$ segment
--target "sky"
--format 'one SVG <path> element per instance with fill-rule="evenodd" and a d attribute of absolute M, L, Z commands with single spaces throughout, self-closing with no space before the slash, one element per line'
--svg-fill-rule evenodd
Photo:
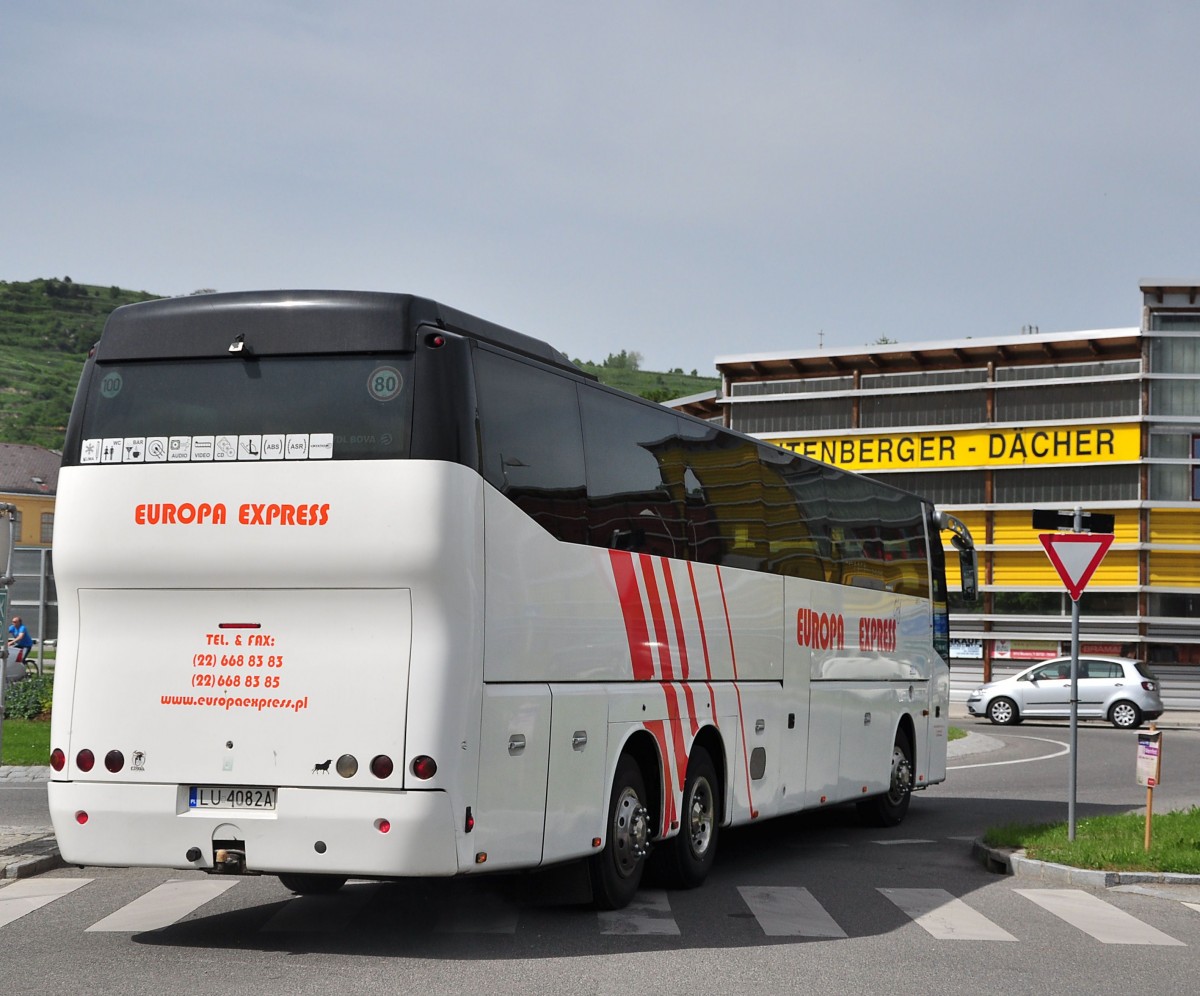
<path fill-rule="evenodd" d="M 1143 278 L 1200 280 L 1200 58 L 1200 4 L 1170 0 L 739 1 L 673 0 L 579 4 L 553 0 L 382 2 L 0 0 L 0 281 L 56 277 L 174 296 L 212 289 L 338 288 L 418 293 L 546 340 L 577 359 L 635 350 L 646 369 L 712 372 L 716 356 L 856 347 L 886 339 L 901 342 L 1137 326 Z"/>

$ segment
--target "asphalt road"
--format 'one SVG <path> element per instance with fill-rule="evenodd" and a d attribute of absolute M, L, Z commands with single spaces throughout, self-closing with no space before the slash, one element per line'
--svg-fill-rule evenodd
<path fill-rule="evenodd" d="M 1066 724 L 1029 724 L 1001 729 L 970 721 L 960 724 L 991 740 L 986 750 L 954 758 L 947 782 L 916 796 L 905 824 L 889 831 L 861 827 L 851 809 L 837 809 L 724 832 L 716 867 L 703 889 L 663 892 L 650 883 L 633 908 L 603 916 L 578 903 L 571 875 L 351 885 L 334 897 L 296 899 L 272 877 L 219 879 L 162 870 L 65 869 L 0 887 L 0 962 L 7 993 L 65 991 L 140 993 L 314 993 L 372 991 L 435 993 L 626 993 L 862 992 L 1089 993 L 1165 987 L 1189 992 L 1200 973 L 1200 911 L 1179 900 L 1129 892 L 1049 889 L 987 871 L 970 857 L 970 841 L 995 822 L 1065 818 L 1067 773 Z M 1080 732 L 1080 815 L 1132 809 L 1145 802 L 1134 775 L 1135 734 L 1090 724 Z M 1170 731 L 1156 811 L 1200 801 L 1200 731 Z M 1115 917 L 1118 944 L 1096 926 Z M 42 903 L 6 923 L 5 910 Z M 41 900 L 9 891 L 24 882 Z"/>

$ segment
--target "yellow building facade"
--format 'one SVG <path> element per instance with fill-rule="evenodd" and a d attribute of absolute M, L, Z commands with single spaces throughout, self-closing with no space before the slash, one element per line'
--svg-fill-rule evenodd
<path fill-rule="evenodd" d="M 676 405 L 807 456 L 866 474 L 929 497 L 969 525 L 980 553 L 981 601 L 974 606 L 953 605 L 952 627 L 959 656 L 990 661 L 1051 657 L 1069 646 L 1071 603 L 1032 526 L 1032 510 L 1103 512 L 1115 516 L 1114 542 L 1080 599 L 1082 644 L 1090 652 L 1122 653 L 1156 662 L 1200 663 L 1200 282 L 1144 281 L 1141 320 L 1137 327 L 1070 333 L 1044 333 L 911 344 L 885 343 L 854 350 L 717 357 L 723 388 L 715 399 L 686 399 Z M 955 588 L 957 557 L 947 556 Z"/>

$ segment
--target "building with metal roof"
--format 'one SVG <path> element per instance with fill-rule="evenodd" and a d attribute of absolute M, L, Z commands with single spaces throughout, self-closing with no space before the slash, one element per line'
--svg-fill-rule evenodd
<path fill-rule="evenodd" d="M 1042 333 L 911 343 L 882 342 L 859 348 L 736 354 L 716 358 L 723 385 L 715 395 L 680 399 L 671 406 L 722 423 L 797 452 L 882 479 L 928 497 L 969 524 L 980 553 L 981 601 L 974 606 L 953 604 L 952 626 L 959 656 L 981 658 L 988 673 L 992 661 L 1048 658 L 1069 647 L 1071 602 L 1032 525 L 1033 509 L 1109 513 L 1115 517 L 1114 542 L 1080 598 L 1083 649 L 1142 657 L 1153 662 L 1200 663 L 1200 282 L 1143 280 L 1143 308 L 1139 326 L 1095 331 Z"/>

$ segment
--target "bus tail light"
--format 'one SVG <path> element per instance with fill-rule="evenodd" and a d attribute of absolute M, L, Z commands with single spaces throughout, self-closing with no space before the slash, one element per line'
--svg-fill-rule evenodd
<path fill-rule="evenodd" d="M 432 757 L 425 755 L 420 755 L 413 759 L 410 765 L 411 772 L 419 779 L 426 780 L 431 778 L 436 774 L 437 768 L 436 763 Z"/>
<path fill-rule="evenodd" d="M 336 770 L 338 774 L 345 778 L 349 778 L 356 774 L 358 767 L 357 759 L 353 755 L 345 754 L 338 758 L 336 765 Z"/>
<path fill-rule="evenodd" d="M 50 764 L 53 770 L 57 772 L 61 772 L 65 766 L 66 760 L 65 753 L 59 748 L 54 748 L 50 755 Z"/>
<path fill-rule="evenodd" d="M 111 773 L 116 773 L 122 770 L 125 761 L 122 751 L 114 749 L 109 751 L 106 755 L 105 760 L 105 767 Z"/>
<path fill-rule="evenodd" d="M 75 813 L 75 820 L 80 825 L 84 825 L 88 822 L 89 816 L 86 811 L 80 810 Z"/>
<path fill-rule="evenodd" d="M 370 770 L 373 775 L 380 779 L 384 779 L 390 776 L 394 770 L 394 764 L 391 758 L 386 755 L 378 755 L 372 759 L 370 766 Z"/>
<path fill-rule="evenodd" d="M 76 765 L 81 772 L 90 772 L 94 766 L 95 760 L 93 752 L 89 749 L 84 748 L 79 751 L 76 756 Z"/>
<path fill-rule="evenodd" d="M 380 818 L 375 821 L 375 827 L 381 834 L 387 834 L 391 828 L 391 824 L 389 820 L 385 818 Z"/>

